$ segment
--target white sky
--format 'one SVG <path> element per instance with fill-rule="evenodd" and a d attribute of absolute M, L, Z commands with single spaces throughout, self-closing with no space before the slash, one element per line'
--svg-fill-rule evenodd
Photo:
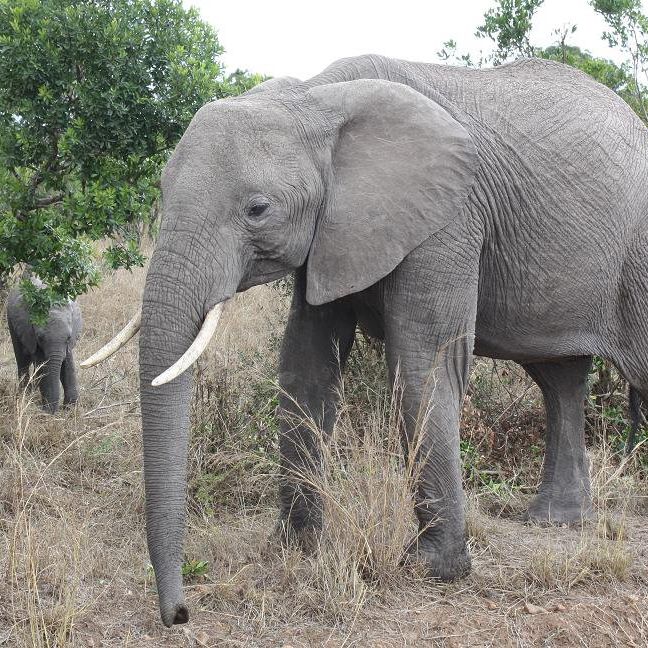
<path fill-rule="evenodd" d="M 373 53 L 412 60 L 434 62 L 443 42 L 451 38 L 458 42 L 458 51 L 478 55 L 480 49 L 490 51 L 490 41 L 473 37 L 476 27 L 481 24 L 484 12 L 496 3 L 492 0 L 339 0 L 223 0 L 183 0 L 184 4 L 198 7 L 203 18 L 217 29 L 220 43 L 226 50 L 222 60 L 229 72 L 239 68 L 272 76 L 293 76 L 303 79 L 315 75 L 336 59 L 350 55 Z M 600 37 L 606 26 L 585 0 L 545 0 L 533 19 L 532 42 L 543 47 L 557 41 L 551 31 L 566 24 L 577 24 L 578 30 L 567 41 L 597 55 L 620 61 L 619 55 L 614 53 Z M 648 1 L 643 1 L 644 12 L 648 14 Z"/>

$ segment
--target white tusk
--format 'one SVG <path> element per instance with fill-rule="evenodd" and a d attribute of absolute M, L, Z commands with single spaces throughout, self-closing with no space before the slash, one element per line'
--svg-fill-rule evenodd
<path fill-rule="evenodd" d="M 201 328 L 193 342 L 181 357 L 170 367 L 152 381 L 152 386 L 159 386 L 169 382 L 181 374 L 193 364 L 203 352 L 206 348 L 214 334 L 223 309 L 224 301 L 217 304 L 210 310 L 205 318 Z"/>
<path fill-rule="evenodd" d="M 85 368 L 93 366 L 103 361 L 112 355 L 123 346 L 139 331 L 141 324 L 141 307 L 137 313 L 115 337 L 90 357 L 80 363 L 80 366 Z"/>

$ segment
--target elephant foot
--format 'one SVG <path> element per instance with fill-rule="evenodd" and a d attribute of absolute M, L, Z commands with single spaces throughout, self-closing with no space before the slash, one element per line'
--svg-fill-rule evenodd
<path fill-rule="evenodd" d="M 549 498 L 540 494 L 532 501 L 524 517 L 526 521 L 542 525 L 557 525 L 580 526 L 596 517 L 591 498 L 588 494 L 579 493 L 571 496 Z"/>
<path fill-rule="evenodd" d="M 466 545 L 462 539 L 460 548 L 453 547 L 442 551 L 424 538 L 416 538 L 407 546 L 403 560 L 403 564 L 422 565 L 428 577 L 445 582 L 450 582 L 467 576 L 471 570 L 471 558 Z"/>
<path fill-rule="evenodd" d="M 280 517 L 276 529 L 282 542 L 286 546 L 295 546 L 307 553 L 314 553 L 319 548 L 323 522 L 323 508 L 320 496 L 302 484 L 296 484 L 287 480 L 280 485 Z"/>
<path fill-rule="evenodd" d="M 79 398 L 78 394 L 69 398 L 66 397 L 63 402 L 63 406 L 66 407 L 73 407 L 77 405 Z"/>
<path fill-rule="evenodd" d="M 275 528 L 275 536 L 279 538 L 280 542 L 287 547 L 295 547 L 307 554 L 312 554 L 316 552 L 319 546 L 322 532 L 321 526 L 313 525 L 302 525 L 297 527 L 288 520 L 284 519 L 280 519 Z"/>
<path fill-rule="evenodd" d="M 41 407 L 43 411 L 49 414 L 56 414 L 59 408 L 59 403 L 57 402 L 43 402 Z"/>

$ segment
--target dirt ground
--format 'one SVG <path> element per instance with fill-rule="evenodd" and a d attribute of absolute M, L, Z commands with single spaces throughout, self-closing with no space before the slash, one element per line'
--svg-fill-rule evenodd
<path fill-rule="evenodd" d="M 94 647 L 235 646 L 265 647 L 350 646 L 648 646 L 648 502 L 645 475 L 637 461 L 621 466 L 608 448 L 592 447 L 591 459 L 597 519 L 581 528 L 546 528 L 524 524 L 520 516 L 537 482 L 542 446 L 512 448 L 520 469 L 516 479 L 486 469 L 478 435 L 496 447 L 493 419 L 476 414 L 476 400 L 485 394 L 477 379 L 466 404 L 467 456 L 473 463 L 468 475 L 468 528 L 474 569 L 468 578 L 452 584 L 429 583 L 414 567 L 398 567 L 397 552 L 380 545 L 385 561 L 373 580 L 359 574 L 357 551 L 331 527 L 329 544 L 320 556 L 305 556 L 294 549 L 284 549 L 273 539 L 275 479 L 272 458 L 273 404 L 272 372 L 286 301 L 275 288 L 261 287 L 245 293 L 228 313 L 225 324 L 199 368 L 189 495 L 189 528 L 186 543 L 186 593 L 192 615 L 188 625 L 165 629 L 159 621 L 154 583 L 145 546 L 137 384 L 137 343 L 131 343 L 123 352 L 97 368 L 79 371 L 82 397 L 79 407 L 49 417 L 38 409 L 38 398 L 17 394 L 10 344 L 5 325 L 0 333 L 0 646 Z M 144 271 L 112 275 L 100 289 L 80 299 L 86 324 L 76 360 L 86 357 L 128 320 L 140 300 Z M 402 483 L 390 472 L 365 484 L 371 502 L 384 501 L 372 524 L 382 524 L 382 536 L 393 539 L 411 523 L 411 513 L 390 508 Z M 510 403 L 517 403 L 519 427 L 538 421 L 537 394 L 517 386 L 509 404 L 500 405 L 510 423 Z M 219 441 L 223 413 L 212 419 L 216 401 L 227 410 L 227 439 Z M 253 456 L 240 444 L 253 435 Z M 228 393 L 221 384 L 224 374 L 231 383 Z M 392 487 L 389 502 L 380 492 Z"/>

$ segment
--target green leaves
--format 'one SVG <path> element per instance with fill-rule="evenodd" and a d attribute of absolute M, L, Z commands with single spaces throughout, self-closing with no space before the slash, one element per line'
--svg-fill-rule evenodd
<path fill-rule="evenodd" d="M 627 73 L 620 67 L 609 60 L 592 56 L 589 52 L 581 50 L 580 47 L 563 44 L 536 49 L 538 54 L 542 58 L 562 62 L 587 72 L 598 81 L 616 91 L 622 89 L 629 80 Z"/>
<path fill-rule="evenodd" d="M 235 96 L 243 93 L 269 78 L 269 77 L 259 74 L 251 74 L 246 71 L 237 68 L 233 73 L 229 74 L 225 80 L 219 85 L 219 97 L 231 96 Z"/>
<path fill-rule="evenodd" d="M 610 47 L 618 47 L 628 58 L 628 63 L 625 67 L 628 79 L 623 97 L 643 120 L 648 125 L 648 98 L 646 84 L 648 77 L 648 16 L 642 13 L 642 4 L 640 0 L 590 0 L 590 4 L 603 18 L 610 29 L 603 34 Z"/>
<path fill-rule="evenodd" d="M 38 276 L 48 278 L 47 285 L 43 288 L 37 288 L 27 279 L 22 280 L 20 286 L 23 297 L 30 310 L 32 322 L 43 326 L 46 322 L 49 310 L 53 305 L 62 303 L 77 296 L 89 288 L 98 284 L 99 278 L 98 268 L 93 261 L 93 250 L 90 240 L 84 237 L 69 237 L 64 230 L 53 228 L 50 224 L 46 224 L 35 239 L 34 254 L 41 254 L 41 259 L 32 266 Z"/>
<path fill-rule="evenodd" d="M 105 253 L 105 258 L 110 267 L 114 269 L 121 268 L 131 269 L 133 267 L 143 265 L 145 259 L 138 247 L 136 241 L 132 239 L 128 239 L 125 243 L 112 245 Z"/>
<path fill-rule="evenodd" d="M 496 7 L 489 9 L 484 16 L 484 23 L 478 27 L 475 35 L 479 38 L 488 38 L 496 43 L 497 47 L 491 58 L 494 65 L 499 65 L 512 55 L 525 56 L 534 56 L 534 49 L 530 42 L 529 37 L 532 26 L 532 19 L 536 10 L 543 4 L 544 0 L 498 0 Z"/>
<path fill-rule="evenodd" d="M 209 568 L 209 562 L 194 559 L 184 561 L 181 568 L 182 572 L 182 575 L 185 580 L 194 580 L 200 577 L 204 577 L 207 573 Z"/>
<path fill-rule="evenodd" d="M 166 159 L 197 109 L 211 99 L 237 93 L 261 80 L 239 71 L 236 83 L 224 79 L 217 59 L 223 51 L 213 28 L 201 20 L 196 9 L 185 9 L 179 0 L 0 0 L 0 280 L 10 274 L 17 264 L 28 264 L 49 286 L 39 294 L 25 285 L 24 291 L 36 317 L 46 311 L 47 304 L 75 297 L 97 283 L 101 265 L 129 268 L 144 263 L 133 233 L 137 224 L 147 222 L 152 206 L 159 196 L 158 179 Z M 109 237 L 117 241 L 99 256 L 93 242 Z"/>

